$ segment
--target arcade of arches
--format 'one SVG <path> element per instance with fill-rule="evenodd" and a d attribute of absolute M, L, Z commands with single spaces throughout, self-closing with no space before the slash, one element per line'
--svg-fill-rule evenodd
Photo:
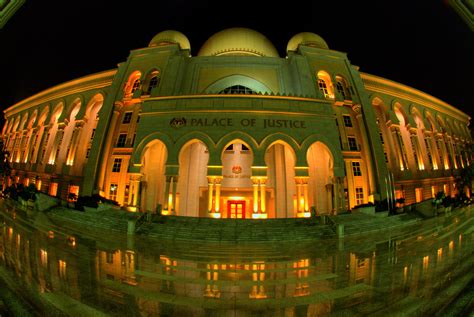
<path fill-rule="evenodd" d="M 312 209 L 316 214 L 331 214 L 344 205 L 340 179 L 334 177 L 333 164 L 333 157 L 329 149 L 321 142 L 312 143 L 306 152 L 306 161 L 296 164 L 297 159 L 293 147 L 282 141 L 273 142 L 264 153 L 265 166 L 255 166 L 252 146 L 239 139 L 229 142 L 224 148 L 220 157 L 221 165 L 210 165 L 208 147 L 202 142 L 194 138 L 182 146 L 179 152 L 179 166 L 167 164 L 168 151 L 165 144 L 158 140 L 151 141 L 143 150 L 140 173 L 132 176 L 132 205 L 140 206 L 142 210 L 159 211 L 163 214 L 197 217 L 232 218 L 250 219 L 267 218 L 308 217 Z"/>

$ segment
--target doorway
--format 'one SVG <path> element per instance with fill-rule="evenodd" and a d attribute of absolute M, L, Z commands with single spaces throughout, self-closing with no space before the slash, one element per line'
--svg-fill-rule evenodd
<path fill-rule="evenodd" d="M 244 219 L 245 217 L 245 201 L 239 200 L 230 200 L 227 202 L 227 206 L 228 218 L 239 219 Z"/>

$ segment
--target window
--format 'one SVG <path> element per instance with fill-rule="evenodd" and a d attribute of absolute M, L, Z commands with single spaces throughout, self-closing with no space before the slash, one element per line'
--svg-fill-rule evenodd
<path fill-rule="evenodd" d="M 355 137 L 348 137 L 349 149 L 351 151 L 356 151 L 360 150 L 358 148 L 357 142 Z"/>
<path fill-rule="evenodd" d="M 423 188 L 415 188 L 415 193 L 416 203 L 418 203 L 422 201 L 423 199 Z"/>
<path fill-rule="evenodd" d="M 127 124 L 131 122 L 131 120 L 133 112 L 125 112 L 123 119 L 123 123 L 122 121 L 123 124 Z"/>
<path fill-rule="evenodd" d="M 150 95 L 153 89 L 157 87 L 159 83 L 159 80 L 158 75 L 153 75 L 149 81 L 148 86 L 145 92 L 146 95 Z"/>
<path fill-rule="evenodd" d="M 234 149 L 234 145 L 232 144 L 228 146 L 225 150 L 226 151 L 233 151 Z"/>
<path fill-rule="evenodd" d="M 354 176 L 362 176 L 361 168 L 360 163 L 361 162 L 352 162 L 353 177 Z"/>
<path fill-rule="evenodd" d="M 77 199 L 79 195 L 79 186 L 75 185 L 70 185 L 68 191 L 68 201 L 72 202 L 77 201 Z"/>
<path fill-rule="evenodd" d="M 50 184 L 49 191 L 49 195 L 52 196 L 57 196 L 58 187 L 58 183 L 54 182 L 53 182 L 51 183 Z"/>
<path fill-rule="evenodd" d="M 126 139 L 127 135 L 126 133 L 123 133 L 119 134 L 119 135 L 117 143 L 117 147 L 125 147 Z"/>
<path fill-rule="evenodd" d="M 114 161 L 113 165 L 112 172 L 118 172 L 116 173 L 120 172 L 121 168 L 122 160 L 121 158 L 115 158 Z"/>
<path fill-rule="evenodd" d="M 229 87 L 228 87 L 220 91 L 219 94 L 256 94 L 256 92 L 249 88 L 245 86 L 239 85 L 234 85 Z"/>
<path fill-rule="evenodd" d="M 139 79 L 135 79 L 135 80 L 132 85 L 131 93 L 134 93 L 140 86 L 140 81 Z"/>
<path fill-rule="evenodd" d="M 350 115 L 343 115 L 344 125 L 346 127 L 353 127 Z"/>
<path fill-rule="evenodd" d="M 242 144 L 241 145 L 241 150 L 244 151 L 249 151 L 249 149 L 246 145 Z"/>
<path fill-rule="evenodd" d="M 379 132 L 380 140 L 383 146 L 385 144 L 382 132 Z"/>
<path fill-rule="evenodd" d="M 350 95 L 347 89 L 343 83 L 341 81 L 337 81 L 336 86 L 337 90 L 341 96 L 342 96 L 344 100 L 351 100 Z"/>
<path fill-rule="evenodd" d="M 330 97 L 328 89 L 326 82 L 322 79 L 318 79 L 318 86 L 319 90 L 324 94 L 322 95 L 326 98 L 328 98 Z"/>
<path fill-rule="evenodd" d="M 110 183 L 109 198 L 110 199 L 116 201 L 117 198 L 118 184 L 112 183 L 111 185 Z"/>
<path fill-rule="evenodd" d="M 360 205 L 364 203 L 364 197 L 363 188 L 361 187 L 356 187 L 356 205 Z"/>

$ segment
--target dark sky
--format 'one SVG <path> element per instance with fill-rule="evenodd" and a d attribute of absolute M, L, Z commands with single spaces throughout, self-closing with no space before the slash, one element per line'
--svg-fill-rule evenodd
<path fill-rule="evenodd" d="M 212 34 L 229 27 L 247 27 L 257 30 L 269 38 L 283 57 L 285 53 L 287 42 L 294 34 L 305 31 L 313 32 L 323 37 L 331 48 L 348 53 L 349 59 L 363 71 L 397 81 L 434 95 L 473 116 L 474 61 L 473 34 L 445 0 L 377 1 L 285 1 L 282 5 L 273 0 L 269 2 L 249 1 L 137 1 L 31 1 L 26 2 L 0 32 L 0 68 L 3 78 L 0 87 L 0 108 L 4 109 L 14 103 L 51 86 L 82 76 L 116 67 L 117 63 L 125 61 L 130 50 L 146 46 L 155 34 L 166 29 L 175 29 L 185 34 L 191 42 L 192 55 L 196 55 L 200 47 Z"/>

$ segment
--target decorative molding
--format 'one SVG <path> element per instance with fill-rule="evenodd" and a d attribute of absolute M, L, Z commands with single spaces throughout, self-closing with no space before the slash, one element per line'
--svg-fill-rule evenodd
<path fill-rule="evenodd" d="M 439 99 L 421 91 L 411 87 L 377 76 L 360 72 L 361 76 L 363 80 L 365 88 L 369 91 L 376 92 L 388 95 L 412 102 L 425 107 L 450 116 L 467 124 L 471 118 L 466 114 L 460 110 Z"/>

